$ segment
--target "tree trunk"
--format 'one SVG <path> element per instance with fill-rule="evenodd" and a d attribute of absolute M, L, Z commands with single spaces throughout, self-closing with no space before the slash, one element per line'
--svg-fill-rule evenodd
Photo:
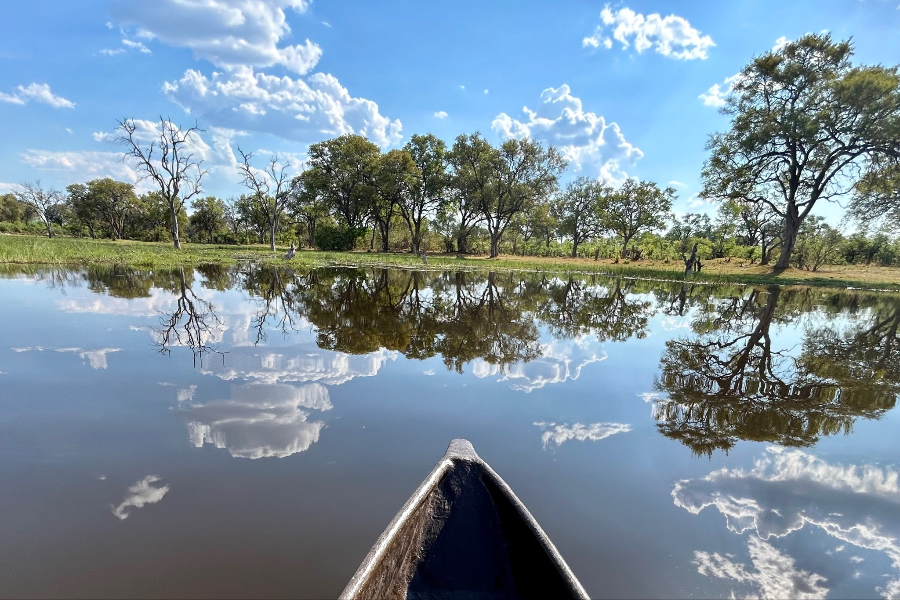
<path fill-rule="evenodd" d="M 775 266 L 776 269 L 781 269 L 788 268 L 790 264 L 790 259 L 797 240 L 797 235 L 801 222 L 796 206 L 790 206 L 785 218 L 781 249 L 781 254 Z"/>
<path fill-rule="evenodd" d="M 379 224 L 379 227 L 382 239 L 382 252 L 387 253 L 389 252 L 389 221 Z"/>
<path fill-rule="evenodd" d="M 48 218 L 44 221 L 47 231 L 48 235 L 48 239 L 53 237 L 52 229 L 52 225 Z"/>
<path fill-rule="evenodd" d="M 629 237 L 624 237 L 624 241 L 623 246 L 621 253 L 621 257 L 624 259 L 628 258 L 627 257 L 627 251 L 628 243 L 630 242 L 631 236 L 627 236 Z"/>
<path fill-rule="evenodd" d="M 169 205 L 170 210 L 171 228 L 173 243 L 175 249 L 181 249 L 180 238 L 179 226 L 177 217 L 177 213 L 175 209 L 174 202 L 170 202 Z"/>
<path fill-rule="evenodd" d="M 413 254 L 420 255 L 421 237 L 421 223 L 417 221 L 416 223 L 414 219 L 409 223 L 410 227 L 412 250 Z"/>
<path fill-rule="evenodd" d="M 698 243 L 695 243 L 692 249 L 691 255 L 688 259 L 684 259 L 684 255 L 682 254 L 685 266 L 685 277 L 686 277 L 692 274 L 694 267 L 696 263 L 696 254 L 698 246 Z"/>
<path fill-rule="evenodd" d="M 270 250 L 275 252 L 276 248 L 276 236 L 277 222 L 273 222 L 270 226 L 270 230 L 269 232 L 270 236 L 269 242 L 270 240 Z"/>
<path fill-rule="evenodd" d="M 467 234 L 461 230 L 457 236 L 457 247 L 458 253 L 463 254 L 468 253 Z"/>
<path fill-rule="evenodd" d="M 499 251 L 500 235 L 493 232 L 491 232 L 490 254 L 489 257 L 491 258 L 495 258 L 499 255 Z"/>
<path fill-rule="evenodd" d="M 571 256 L 572 258 L 576 258 L 577 256 L 578 241 L 574 237 L 573 239 L 573 244 Z"/>
<path fill-rule="evenodd" d="M 761 254 L 760 265 L 767 265 L 769 261 L 769 255 L 767 246 L 765 233 L 761 233 Z"/>
<path fill-rule="evenodd" d="M 315 246 L 315 239 L 316 221 L 317 220 L 313 219 L 308 221 L 308 232 L 309 236 L 308 237 L 309 247 L 314 248 Z"/>

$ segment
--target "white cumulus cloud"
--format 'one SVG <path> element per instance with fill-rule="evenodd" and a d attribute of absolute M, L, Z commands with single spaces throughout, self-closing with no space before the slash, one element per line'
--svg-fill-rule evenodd
<path fill-rule="evenodd" d="M 292 45 L 280 44 L 291 33 L 285 11 L 305 12 L 310 2 L 306 0 L 120 0 L 112 5 L 113 14 L 120 23 L 137 27 L 139 37 L 158 40 L 171 46 L 191 49 L 196 59 L 206 60 L 221 68 L 244 66 L 265 67 L 280 65 L 298 74 L 305 74 L 315 66 L 321 55 L 321 48 L 307 39 L 304 43 Z"/>
<path fill-rule="evenodd" d="M 434 118 L 441 119 L 445 119 L 448 117 L 448 113 L 444 111 L 438 111 L 433 114 Z"/>
<path fill-rule="evenodd" d="M 722 84 L 716 83 L 711 86 L 707 91 L 698 96 L 702 100 L 704 105 L 719 108 L 725 105 L 727 97 L 733 92 L 735 85 L 741 80 L 742 74 L 736 74 L 726 78 Z"/>
<path fill-rule="evenodd" d="M 53 94 L 48 84 L 31 83 L 27 86 L 18 85 L 12 94 L 0 92 L 0 102 L 4 102 L 21 105 L 33 102 L 48 104 L 54 108 L 75 108 L 75 103 L 61 96 Z"/>
<path fill-rule="evenodd" d="M 492 129 L 503 138 L 515 138 L 530 137 L 544 143 L 556 146 L 576 172 L 590 170 L 596 175 L 611 182 L 621 182 L 627 177 L 622 168 L 632 165 L 643 156 L 643 152 L 627 141 L 616 123 L 607 123 L 604 117 L 584 110 L 581 100 L 573 96 L 568 85 L 564 84 L 557 88 L 547 88 L 541 94 L 541 102 L 535 110 L 523 107 L 524 119 L 519 121 L 502 112 L 492 121 Z"/>
<path fill-rule="evenodd" d="M 708 58 L 707 49 L 715 45 L 710 35 L 703 35 L 682 17 L 674 15 L 663 17 L 657 13 L 645 15 L 636 12 L 626 7 L 613 12 L 608 5 L 601 11 L 601 23 L 590 36 L 585 37 L 582 41 L 582 46 L 597 48 L 602 46 L 607 49 L 613 48 L 613 39 L 621 43 L 624 50 L 632 46 L 639 54 L 651 48 L 661 55 L 676 59 L 688 60 Z"/>
<path fill-rule="evenodd" d="M 188 69 L 178 81 L 164 83 L 164 92 L 172 100 L 191 113 L 218 126 L 246 131 L 258 131 L 297 141 L 308 141 L 323 134 L 335 136 L 350 133 L 365 135 L 381 146 L 386 146 L 400 142 L 402 126 L 399 120 L 392 120 L 380 114 L 378 105 L 370 100 L 354 97 L 332 75 L 316 73 L 305 79 L 268 75 L 245 65 L 225 72 L 214 72 L 210 78 L 193 69 Z"/>

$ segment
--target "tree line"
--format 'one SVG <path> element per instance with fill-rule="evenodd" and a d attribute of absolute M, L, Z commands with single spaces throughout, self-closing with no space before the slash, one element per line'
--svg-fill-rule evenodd
<path fill-rule="evenodd" d="M 274 156 L 263 162 L 239 148 L 243 194 L 226 200 L 202 194 L 202 180 L 207 173 L 191 149 L 199 128 L 182 129 L 162 117 L 151 139 L 132 118 L 118 122 L 118 139 L 154 191 L 138 196 L 131 184 L 105 179 L 70 185 L 63 194 L 31 183 L 0 201 L 0 220 L 41 224 L 50 237 L 56 232 L 117 239 L 172 240 L 177 249 L 182 240 L 211 243 L 268 243 L 270 249 L 290 241 L 325 250 L 433 251 L 502 253 L 603 258 L 682 260 L 687 272 L 701 268 L 703 260 L 722 258 L 811 269 L 835 262 L 895 264 L 900 256 L 897 232 L 900 214 L 900 75 L 897 67 L 853 65 L 851 44 L 812 34 L 753 59 L 741 72 L 722 112 L 731 118 L 730 130 L 710 136 L 700 196 L 718 205 L 717 217 L 689 214 L 676 219 L 671 212 L 676 193 L 653 182 L 630 179 L 617 186 L 583 176 L 560 185 L 567 164 L 560 151 L 530 139 L 511 139 L 494 146 L 478 132 L 457 137 L 451 145 L 431 134 L 415 135 L 401 148 L 385 152 L 363 136 L 348 134 L 310 145 L 303 171 L 291 178 L 290 164 Z M 847 237 L 812 212 L 817 205 L 849 198 L 848 222 L 855 221 L 859 231 Z"/>

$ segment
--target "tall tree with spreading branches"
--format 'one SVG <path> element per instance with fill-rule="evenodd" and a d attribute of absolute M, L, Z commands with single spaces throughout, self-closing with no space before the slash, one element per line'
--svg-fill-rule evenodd
<path fill-rule="evenodd" d="M 410 177 L 409 193 L 402 195 L 398 204 L 401 215 L 408 225 L 412 240 L 412 252 L 419 254 L 423 234 L 422 226 L 429 215 L 437 212 L 446 201 L 445 192 L 448 181 L 447 166 L 447 149 L 444 141 L 431 134 L 426 135 L 413 135 L 408 143 L 404 146 L 404 150 L 409 154 L 414 164 Z"/>
<path fill-rule="evenodd" d="M 477 133 L 459 136 L 453 146 L 453 161 L 459 172 L 465 174 L 474 190 L 490 236 L 490 258 L 498 257 L 502 235 L 518 213 L 529 210 L 539 199 L 547 197 L 556 189 L 558 177 L 566 167 L 566 162 L 553 146 L 545 150 L 539 142 L 529 139 L 511 139 L 504 142 L 499 148 L 495 148 Z"/>
<path fill-rule="evenodd" d="M 714 200 L 739 200 L 751 203 L 767 203 L 782 220 L 781 253 L 775 268 L 788 268 L 801 224 L 820 200 L 834 200 L 851 190 L 861 174 L 880 161 L 900 156 L 900 74 L 897 67 L 873 66 L 853 66 L 850 61 L 854 49 L 849 41 L 835 42 L 827 35 L 808 34 L 782 48 L 760 55 L 743 69 L 722 112 L 732 118 L 730 131 L 712 135 L 707 145 L 711 153 L 702 172 L 704 186 L 701 196 Z"/>
<path fill-rule="evenodd" d="M 599 196 L 598 209 L 600 216 L 600 227 L 616 233 L 622 238 L 621 256 L 625 257 L 629 243 L 636 234 L 642 231 L 650 231 L 663 228 L 669 215 L 676 192 L 672 187 L 660 189 L 655 182 L 628 179 L 613 193 Z"/>
<path fill-rule="evenodd" d="M 552 204 L 551 213 L 558 221 L 558 230 L 564 236 L 569 237 L 572 241 L 572 249 L 571 256 L 576 258 L 579 245 L 601 235 L 604 229 L 601 224 L 598 208 L 603 197 L 611 194 L 613 190 L 609 185 L 597 180 L 581 176 L 569 183 L 564 191 Z"/>
<path fill-rule="evenodd" d="M 178 217 L 187 201 L 201 193 L 201 180 L 209 172 L 202 168 L 203 160 L 194 154 L 201 141 L 199 134 L 203 131 L 196 125 L 184 130 L 165 118 L 161 117 L 158 124 L 130 119 L 118 121 L 116 140 L 125 147 L 125 158 L 131 157 L 139 171 L 143 173 L 142 179 L 148 179 L 153 182 L 168 205 L 170 226 L 173 243 L 176 249 L 181 249 Z"/>

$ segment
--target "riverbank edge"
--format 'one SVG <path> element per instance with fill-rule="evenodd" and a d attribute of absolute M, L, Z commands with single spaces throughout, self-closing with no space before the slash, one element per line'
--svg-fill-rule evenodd
<path fill-rule="evenodd" d="M 482 256 L 428 255 L 426 263 L 419 257 L 408 253 L 348 252 L 324 252 L 313 250 L 299 250 L 289 261 L 283 258 L 284 249 L 273 252 L 266 246 L 237 246 L 185 243 L 181 250 L 175 250 L 170 243 L 99 240 L 73 238 L 49 238 L 20 235 L 0 235 L 0 265 L 45 265 L 49 266 L 112 265 L 138 269 L 158 269 L 209 264 L 226 266 L 249 262 L 260 264 L 293 266 L 350 266 L 483 271 L 523 271 L 553 274 L 582 274 L 671 281 L 686 281 L 681 265 L 644 261 L 633 263 L 586 259 L 503 256 L 493 259 Z M 885 267 L 840 267 L 811 272 L 792 269 L 774 274 L 769 267 L 742 265 L 737 261 L 707 261 L 704 270 L 686 279 L 692 283 L 726 283 L 756 285 L 783 285 L 894 291 L 900 291 L 900 269 Z"/>

